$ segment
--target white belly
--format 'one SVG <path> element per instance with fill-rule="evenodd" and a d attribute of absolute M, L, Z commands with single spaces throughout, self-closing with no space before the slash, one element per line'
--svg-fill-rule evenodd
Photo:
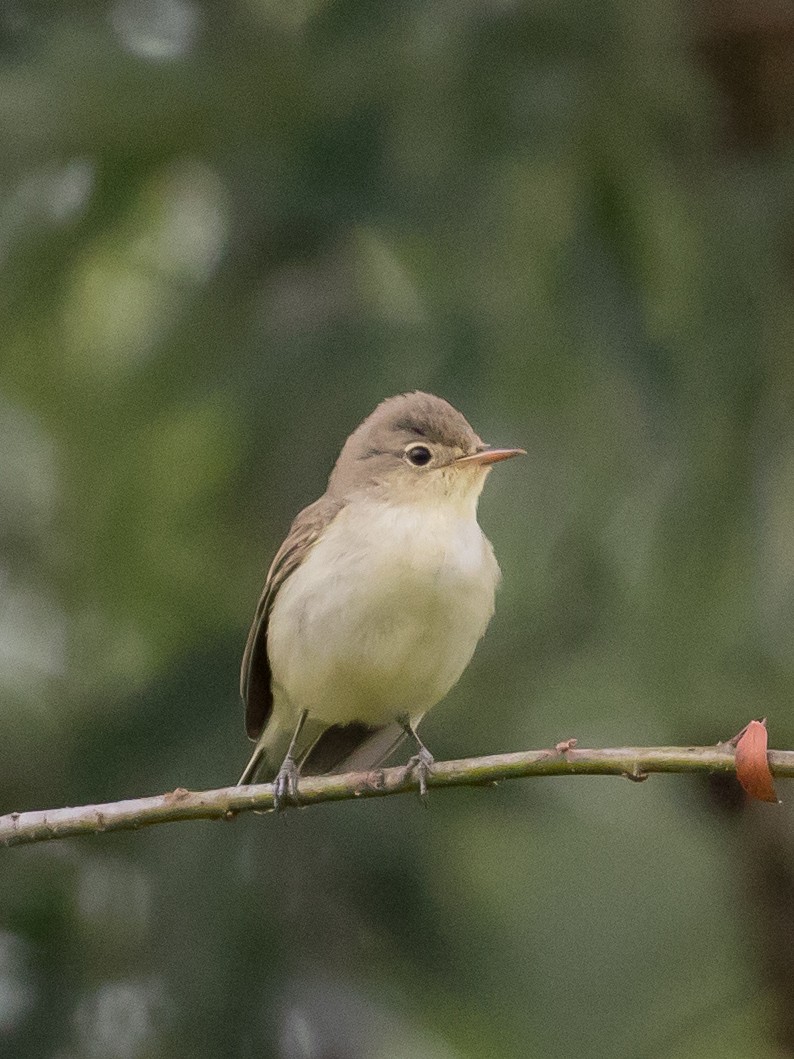
<path fill-rule="evenodd" d="M 291 575 L 279 591 L 269 620 L 268 649 L 274 683 L 276 713 L 296 715 L 305 708 L 316 720 L 335 724 L 359 721 L 373 725 L 386 723 L 405 713 L 417 719 L 444 696 L 460 677 L 491 617 L 499 571 L 491 547 L 473 516 L 462 518 L 456 513 L 370 503 L 364 509 L 358 504 L 343 509 L 297 571 Z"/>

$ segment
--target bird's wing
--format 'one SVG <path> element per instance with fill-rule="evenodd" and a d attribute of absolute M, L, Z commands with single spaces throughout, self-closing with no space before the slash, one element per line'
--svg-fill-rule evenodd
<path fill-rule="evenodd" d="M 272 681 L 267 649 L 268 622 L 278 591 L 287 579 L 303 562 L 323 531 L 341 509 L 342 504 L 324 496 L 301 512 L 296 518 L 271 564 L 249 633 L 241 665 L 240 690 L 245 707 L 246 729 L 249 739 L 257 739 L 267 722 L 273 707 Z"/>

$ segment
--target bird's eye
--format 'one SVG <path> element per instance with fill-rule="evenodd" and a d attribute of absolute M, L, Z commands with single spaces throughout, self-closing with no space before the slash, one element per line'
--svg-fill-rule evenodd
<path fill-rule="evenodd" d="M 415 466 L 420 467 L 426 466 L 432 460 L 432 453 L 427 447 L 421 444 L 416 444 L 407 448 L 405 452 L 405 456 L 409 463 Z"/>

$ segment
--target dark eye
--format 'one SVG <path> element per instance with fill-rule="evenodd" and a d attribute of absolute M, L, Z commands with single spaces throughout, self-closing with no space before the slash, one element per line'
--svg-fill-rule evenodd
<path fill-rule="evenodd" d="M 408 447 L 405 453 L 406 458 L 412 465 L 420 467 L 425 466 L 429 463 L 432 458 L 432 453 L 426 446 L 419 444 Z"/>

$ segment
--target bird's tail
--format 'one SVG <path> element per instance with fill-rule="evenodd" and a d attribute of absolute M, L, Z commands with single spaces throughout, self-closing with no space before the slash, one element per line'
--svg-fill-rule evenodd
<path fill-rule="evenodd" d="M 258 772 L 262 763 L 265 751 L 258 741 L 250 758 L 237 784 L 239 786 L 251 784 L 255 781 Z"/>
<path fill-rule="evenodd" d="M 257 740 L 248 762 L 238 782 L 238 786 L 255 783 L 258 775 L 262 772 L 261 781 L 265 782 L 274 778 L 287 752 L 293 732 L 283 729 L 272 721 L 264 727 Z"/>
<path fill-rule="evenodd" d="M 303 750 L 295 755 L 302 775 L 338 774 L 349 771 L 361 771 L 377 767 L 395 750 L 405 737 L 404 729 L 397 722 L 376 728 L 357 723 L 342 726 L 338 725 L 317 729 L 309 719 L 304 729 L 306 740 L 301 739 Z M 237 785 L 253 784 L 261 771 L 263 782 L 274 778 L 287 752 L 292 733 L 284 730 L 271 721 L 260 735 Z"/>
<path fill-rule="evenodd" d="M 361 771 L 377 767 L 395 750 L 406 736 L 402 726 L 396 723 L 374 728 L 358 723 L 328 728 L 313 745 L 303 760 L 301 770 L 305 775 L 336 774 L 351 771 Z"/>

